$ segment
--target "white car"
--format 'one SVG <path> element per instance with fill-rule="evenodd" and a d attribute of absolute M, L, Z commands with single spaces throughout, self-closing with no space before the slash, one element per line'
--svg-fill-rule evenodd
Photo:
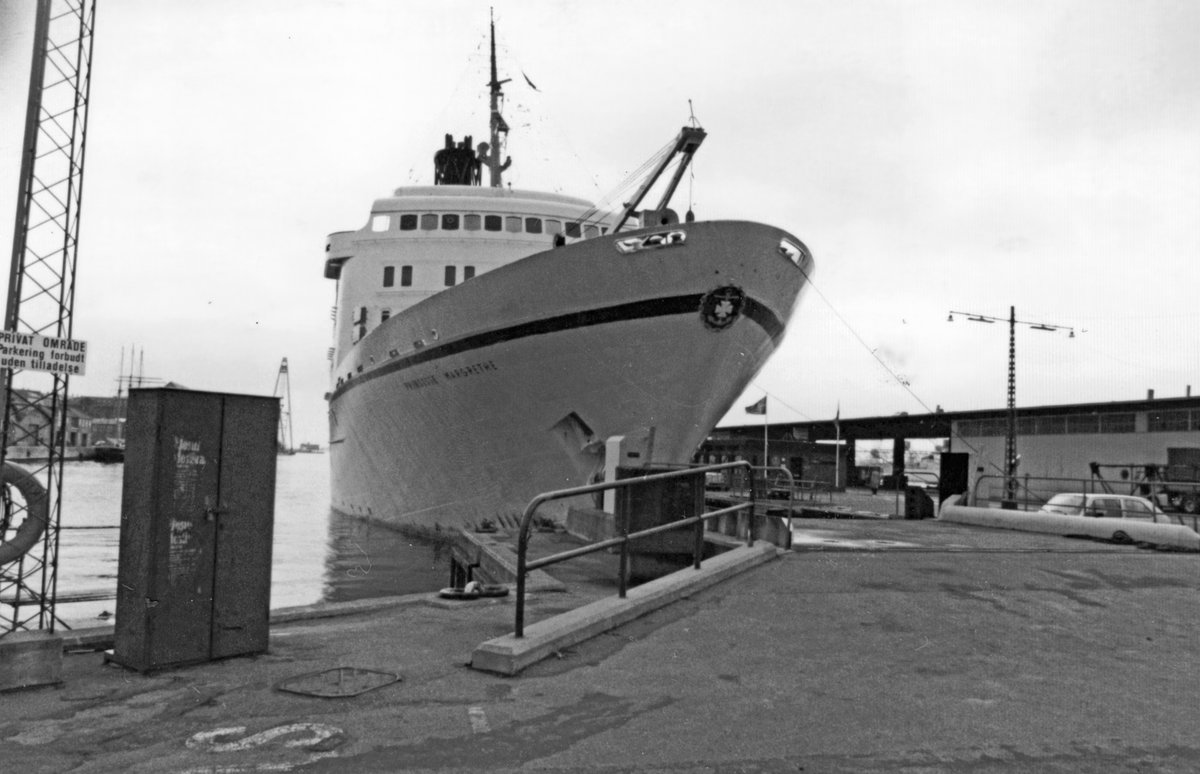
<path fill-rule="evenodd" d="M 1154 522 L 1168 522 L 1167 515 L 1148 500 L 1139 496 L 1101 493 L 1084 494 L 1078 493 L 1063 493 L 1054 495 L 1039 511 L 1059 514 L 1092 517 L 1125 518 L 1139 519 Z"/>

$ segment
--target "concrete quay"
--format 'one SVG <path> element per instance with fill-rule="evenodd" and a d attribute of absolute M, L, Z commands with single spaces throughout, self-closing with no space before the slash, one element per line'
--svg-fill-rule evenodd
<path fill-rule="evenodd" d="M 1 770 L 17 772 L 485 771 L 592 772 L 1192 772 L 1200 769 L 1197 710 L 1200 687 L 1200 555 L 933 521 L 796 519 L 794 550 L 506 677 L 468 668 L 473 648 L 513 629 L 512 597 L 458 603 L 427 596 L 299 612 L 273 623 L 269 654 L 144 675 L 105 664 L 102 653 L 66 653 L 61 686 L 0 694 Z M 315 698 L 276 690 L 285 679 L 338 667 L 355 667 L 399 674 L 401 681 L 349 698 Z M 529 621 L 538 622 L 593 602 L 604 589 L 567 581 L 567 591 L 539 593 L 530 598 Z"/>

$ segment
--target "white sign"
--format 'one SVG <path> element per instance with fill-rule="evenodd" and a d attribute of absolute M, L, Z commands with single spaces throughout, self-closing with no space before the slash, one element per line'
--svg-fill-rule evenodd
<path fill-rule="evenodd" d="M 69 375 L 83 375 L 85 371 L 87 348 L 86 342 L 34 334 L 0 330 L 0 368 L 44 371 Z"/>

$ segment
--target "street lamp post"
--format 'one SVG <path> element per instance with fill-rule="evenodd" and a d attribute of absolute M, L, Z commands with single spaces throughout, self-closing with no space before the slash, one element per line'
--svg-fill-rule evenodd
<path fill-rule="evenodd" d="M 1015 395 L 1016 390 L 1015 375 L 1015 307 L 1010 305 L 1007 404 L 1007 429 L 1005 443 L 1005 494 L 1001 508 L 1016 509 L 1017 481 L 1016 422 Z"/>
<path fill-rule="evenodd" d="M 1010 509 L 1017 509 L 1018 478 L 1017 473 L 1018 457 L 1016 445 L 1017 429 L 1015 397 L 1016 393 L 1015 354 L 1016 350 L 1015 331 L 1017 323 L 1030 326 L 1031 329 L 1047 331 L 1064 330 L 1069 331 L 1069 337 L 1074 338 L 1075 334 L 1073 327 L 1017 320 L 1015 316 L 1015 307 L 1010 305 L 1010 314 L 1007 321 L 1009 325 L 1009 335 L 1006 428 L 1004 462 L 1004 495 L 1001 508 Z M 1004 320 L 1000 318 L 972 313 L 957 312 L 952 310 L 948 316 L 948 321 L 953 322 L 955 314 L 961 314 L 971 321 L 990 323 Z"/>

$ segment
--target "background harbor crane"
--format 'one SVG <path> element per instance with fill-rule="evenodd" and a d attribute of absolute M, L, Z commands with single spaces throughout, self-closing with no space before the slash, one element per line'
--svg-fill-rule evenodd
<path fill-rule="evenodd" d="M 283 454 L 295 454 L 295 448 L 293 437 L 291 412 L 292 402 L 287 358 L 283 357 L 279 370 L 272 395 L 280 399 L 280 407 L 278 437 L 277 439 L 279 452 Z"/>

